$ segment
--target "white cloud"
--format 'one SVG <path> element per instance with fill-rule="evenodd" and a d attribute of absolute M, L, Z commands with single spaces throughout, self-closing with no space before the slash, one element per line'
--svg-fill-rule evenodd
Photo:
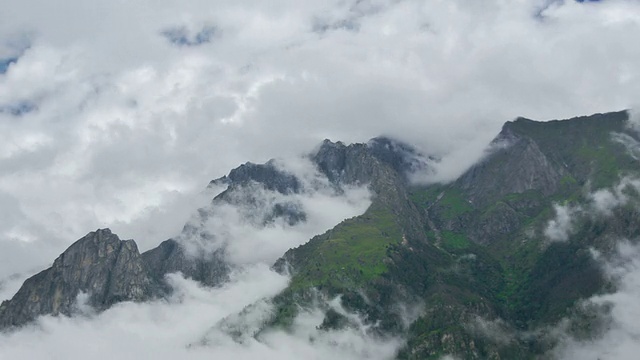
<path fill-rule="evenodd" d="M 554 358 L 571 360 L 576 359 L 635 359 L 640 349 L 637 340 L 640 336 L 640 327 L 635 320 L 640 314 L 640 307 L 636 305 L 640 292 L 640 246 L 635 242 L 622 239 L 617 242 L 615 250 L 609 253 L 591 249 L 594 258 L 602 267 L 606 276 L 615 286 L 614 292 L 595 295 L 581 304 L 599 313 L 597 314 L 606 325 L 602 328 L 594 327 L 590 340 L 577 339 L 567 332 L 568 318 L 563 321 L 555 328 L 546 330 L 552 332 L 559 342 L 552 352 Z M 613 211 L 617 208 L 631 204 L 637 206 L 637 196 L 640 185 L 638 178 L 626 177 L 610 189 L 601 189 L 588 195 L 590 201 L 585 207 L 576 207 L 555 205 L 556 218 L 550 221 L 545 234 L 552 240 L 565 241 L 574 229 L 572 229 L 579 217 L 589 216 L 597 220 L 613 216 Z"/>
<path fill-rule="evenodd" d="M 611 216 L 614 209 L 618 207 L 623 206 L 631 201 L 633 197 L 630 196 L 629 192 L 630 190 L 636 193 L 640 190 L 640 179 L 629 177 L 625 177 L 620 180 L 620 182 L 610 189 L 601 189 L 589 195 L 591 201 L 590 206 L 594 216 Z"/>
<path fill-rule="evenodd" d="M 457 360 L 459 359 L 451 355 L 446 355 L 442 357 L 441 356 L 440 360 Z"/>
<path fill-rule="evenodd" d="M 630 128 L 636 130 L 634 131 L 639 131 L 640 129 L 640 114 L 638 106 L 633 106 L 633 107 L 629 112 L 629 120 L 628 124 Z"/>
<path fill-rule="evenodd" d="M 199 194 L 209 180 L 246 161 L 256 162 L 308 151 L 325 137 L 352 143 L 385 133 L 420 146 L 424 152 L 444 158 L 433 181 L 449 180 L 476 160 L 502 123 L 519 115 L 540 119 L 555 118 L 625 108 L 637 102 L 640 50 L 632 45 L 639 27 L 640 5 L 633 1 L 612 0 L 595 4 L 556 2 L 536 16 L 548 1 L 484 2 L 480 5 L 466 2 L 410 1 L 313 1 L 302 4 L 288 0 L 265 2 L 217 2 L 215 7 L 206 1 L 111 3 L 29 0 L 3 5 L 0 44 L 20 57 L 0 79 L 0 106 L 27 102 L 35 107 L 20 116 L 0 112 L 0 193 L 9 194 L 18 202 L 20 219 L 0 227 L 0 242 L 15 241 L 7 234 L 19 232 L 33 239 L 33 248 L 49 248 L 46 258 L 53 258 L 75 239 L 95 228 L 109 226 L 123 237 L 135 237 L 144 250 L 180 231 L 180 223 L 154 228 L 172 217 L 183 220 L 188 214 L 187 204 Z M 185 29 L 191 37 L 208 26 L 218 29 L 215 37 L 199 46 L 177 47 L 161 35 L 168 28 Z M 24 259 L 24 268 L 44 265 L 40 258 Z M 323 31 L 317 32 L 319 23 L 329 24 Z"/>
<path fill-rule="evenodd" d="M 143 251 L 178 233 L 187 217 L 211 195 L 202 192 L 208 182 L 246 161 L 259 162 L 309 151 L 325 137 L 354 143 L 384 134 L 418 145 L 425 154 L 441 157 L 433 182 L 451 179 L 482 155 L 482 150 L 506 120 L 519 116 L 548 119 L 627 108 L 636 103 L 640 87 L 640 47 L 634 46 L 640 27 L 640 2 L 611 0 L 595 3 L 532 1 L 470 3 L 466 1 L 299 1 L 218 1 L 215 5 L 203 0 L 180 1 L 92 2 L 76 0 L 0 0 L 4 15 L 0 25 L 0 56 L 20 56 L 0 78 L 0 108 L 33 105 L 19 115 L 0 110 L 0 279 L 45 267 L 74 240 L 97 228 L 110 227 L 123 238 L 135 238 Z M 278 245 L 297 243 L 324 224 L 359 211 L 363 194 L 352 193 L 356 201 L 350 204 L 329 196 L 303 197 L 317 222 Z M 219 29 L 214 37 L 199 46 L 174 46 L 161 33 L 168 28 L 183 28 L 192 37 L 207 26 Z M 271 257 L 279 250 L 261 249 Z M 319 23 L 330 25 L 317 32 Z M 74 324 L 60 319 L 62 327 Z M 322 213 L 320 205 L 334 214 Z"/>
<path fill-rule="evenodd" d="M 627 150 L 628 154 L 636 160 L 640 160 L 640 143 L 631 136 L 623 133 L 612 133 L 612 139 L 617 142 L 621 143 Z M 630 115 L 630 124 L 633 124 L 634 115 Z M 636 125 L 631 125 L 632 129 Z"/>
<path fill-rule="evenodd" d="M 569 205 L 564 205 L 554 204 L 555 217 L 548 222 L 544 232 L 545 236 L 552 241 L 567 241 L 569 237 L 574 230 L 574 228 L 576 217 L 581 211 L 581 207 L 573 207 Z"/>
<path fill-rule="evenodd" d="M 506 345 L 517 340 L 517 333 L 505 322 L 501 319 L 488 320 L 477 315 L 470 323 L 466 325 L 468 329 L 498 345 Z"/>
<path fill-rule="evenodd" d="M 233 264 L 273 263 L 289 249 L 306 243 L 311 237 L 325 232 L 345 219 L 364 213 L 371 203 L 371 194 L 366 184 L 356 187 L 347 186 L 337 190 L 314 168 L 309 160 L 293 159 L 289 162 L 278 161 L 276 166 L 296 175 L 303 185 L 300 193 L 283 194 L 266 189 L 257 183 L 235 188 L 229 201 L 216 201 L 204 209 L 207 213 L 205 220 L 197 216 L 191 220 L 192 226 L 201 230 L 195 233 L 185 233 L 179 239 L 192 254 L 210 253 L 225 246 L 227 260 Z M 283 204 L 304 215 L 304 220 L 291 224 L 285 216 L 272 219 L 274 206 Z M 206 234 L 203 238 L 201 232 Z"/>
<path fill-rule="evenodd" d="M 18 290 L 22 284 L 27 278 L 31 276 L 33 271 L 26 274 L 14 274 L 5 278 L 0 279 L 0 303 L 4 300 L 10 299 Z"/>
<path fill-rule="evenodd" d="M 545 236 L 553 241 L 566 241 L 573 232 L 577 221 L 586 216 L 593 218 L 609 217 L 613 215 L 614 209 L 624 206 L 636 198 L 633 194 L 637 195 L 640 191 L 640 179 L 628 176 L 622 178 L 618 183 L 610 188 L 603 188 L 591 193 L 587 194 L 588 203 L 584 206 L 573 205 L 569 204 L 564 205 L 554 204 L 555 217 L 548 222 L 544 232 Z"/>
<path fill-rule="evenodd" d="M 640 247 L 636 244 L 632 244 L 628 242 L 620 242 L 617 253 L 613 259 L 604 260 L 605 269 L 608 276 L 615 281 L 617 289 L 614 293 L 594 296 L 587 301 L 596 305 L 603 305 L 611 309 L 607 316 L 611 322 L 600 336 L 591 341 L 580 341 L 569 338 L 565 339 L 555 351 L 558 358 L 570 360 L 576 359 L 627 360 L 636 359 L 640 350 L 638 339 L 640 335 L 640 327 L 636 320 L 640 314 L 640 309 L 637 300 L 640 296 Z"/>
<path fill-rule="evenodd" d="M 213 358 L 256 359 L 325 359 L 329 357 L 337 359 L 392 359 L 398 348 L 402 343 L 395 339 L 378 339 L 368 334 L 365 328 L 331 332 L 321 332 L 316 328 L 323 321 L 319 312 L 304 312 L 295 322 L 293 332 L 274 331 L 264 334 L 259 341 L 249 336 L 243 343 L 236 342 L 230 334 L 210 330 L 221 320 L 266 297 L 272 297 L 287 285 L 288 279 L 271 271 L 265 265 L 248 267 L 232 275 L 231 282 L 218 289 L 204 288 L 177 275 L 170 275 L 169 279 L 175 291 L 169 300 L 146 303 L 121 303 L 100 314 L 87 313 L 73 318 L 61 317 L 41 317 L 37 324 L 9 334 L 0 335 L 0 357 L 14 359 L 54 358 L 83 359 L 90 357 L 94 359 L 135 359 L 151 357 L 155 359 L 208 359 Z M 260 311 L 271 312 L 271 306 L 265 306 Z"/>

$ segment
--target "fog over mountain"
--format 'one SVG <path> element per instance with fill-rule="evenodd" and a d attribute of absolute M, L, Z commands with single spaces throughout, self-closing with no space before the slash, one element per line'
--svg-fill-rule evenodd
<path fill-rule="evenodd" d="M 542 120 L 634 108 L 640 93 L 640 3 L 632 0 L 573 1 L 569 0 L 463 1 L 365 0 L 343 1 L 183 1 L 91 2 L 75 0 L 0 0 L 0 299 L 11 299 L 25 279 L 44 269 L 75 240 L 98 228 L 109 228 L 123 239 L 135 239 L 142 253 L 177 235 L 225 187 L 208 183 L 244 163 L 263 163 L 275 157 L 282 168 L 305 180 L 308 190 L 286 198 L 306 210 L 307 222 L 296 224 L 275 221 L 266 228 L 250 222 L 241 207 L 220 206 L 203 227 L 226 241 L 229 259 L 235 266 L 224 286 L 210 289 L 174 273 L 168 279 L 174 291 L 168 299 L 141 303 L 121 303 L 98 314 L 78 298 L 79 317 L 45 317 L 18 331 L 0 335 L 0 358 L 208 358 L 215 356 L 242 358 L 393 358 L 405 339 L 377 336 L 340 305 L 339 299 L 322 299 L 323 305 L 353 317 L 354 328 L 319 332 L 322 315 L 312 311 L 298 316 L 292 332 L 276 331 L 241 341 L 213 326 L 253 304 L 256 324 L 275 309 L 270 299 L 288 286 L 289 277 L 269 268 L 285 252 L 332 228 L 344 219 L 363 214 L 372 201 L 368 188 L 354 185 L 338 191 L 301 156 L 315 152 L 324 139 L 360 144 L 383 134 L 417 147 L 430 166 L 412 174 L 412 181 L 424 184 L 452 181 L 485 156 L 487 147 L 505 122 L 520 116 Z M 639 329 L 627 321 L 638 293 L 637 245 L 621 242 L 617 257 L 595 258 L 620 291 L 588 300 L 611 305 L 611 329 L 587 344 L 568 337 L 556 349 L 561 358 L 633 358 Z M 559 203 L 545 233 L 551 243 L 565 243 L 575 230 L 575 217 L 607 216 L 615 207 L 628 204 L 621 189 L 616 187 L 591 194 L 593 206 L 581 208 Z M 638 141 L 622 135 L 615 138 L 637 159 Z M 279 203 L 284 195 L 259 191 L 261 204 Z M 403 317 L 413 319 L 421 304 L 406 303 Z"/>

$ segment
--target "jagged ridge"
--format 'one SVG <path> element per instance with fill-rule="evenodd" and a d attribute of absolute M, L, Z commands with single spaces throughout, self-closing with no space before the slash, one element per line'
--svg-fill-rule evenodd
<path fill-rule="evenodd" d="M 0 308 L 0 328 L 19 326 L 34 320 L 38 315 L 71 315 L 76 309 L 77 296 L 81 293 L 89 294 L 88 304 L 101 311 L 119 301 L 143 301 L 166 294 L 172 290 L 164 281 L 165 274 L 178 272 L 205 285 L 216 286 L 225 282 L 232 267 L 225 261 L 225 247 L 211 252 L 190 253 L 181 243 L 181 237 L 200 237 L 205 241 L 213 241 L 212 235 L 205 232 L 201 227 L 211 214 L 207 209 L 200 209 L 193 220 L 186 224 L 180 237 L 164 241 L 157 247 L 140 254 L 133 239 L 122 241 L 108 229 L 100 229 L 88 234 L 71 245 L 54 263 L 52 267 L 28 279 L 12 299 L 4 302 Z M 338 190 L 344 185 L 365 184 L 370 183 L 377 192 L 387 197 L 407 196 L 396 194 L 389 189 L 401 188 L 400 181 L 388 165 L 395 165 L 400 156 L 410 158 L 413 165 L 419 155 L 406 146 L 399 147 L 392 139 L 378 138 L 371 143 L 382 143 L 386 146 L 357 144 L 348 146 L 325 140 L 319 149 L 309 157 L 328 178 Z M 212 207 L 224 202 L 236 202 L 238 206 L 255 204 L 249 191 L 254 186 L 286 195 L 303 191 L 302 183 L 296 176 L 279 168 L 274 160 L 263 164 L 246 163 L 231 171 L 227 176 L 211 181 L 210 186 L 223 185 L 228 188 L 212 200 Z M 261 221 L 266 223 L 279 217 L 284 219 L 291 225 L 306 219 L 306 215 L 292 203 L 274 203 L 268 216 Z"/>

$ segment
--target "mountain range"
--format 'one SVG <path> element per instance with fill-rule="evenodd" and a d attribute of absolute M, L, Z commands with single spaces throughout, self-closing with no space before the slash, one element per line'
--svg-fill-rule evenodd
<path fill-rule="evenodd" d="M 243 328 L 243 318 L 252 316 L 252 307 L 213 326 L 236 335 L 238 341 L 247 336 L 257 338 L 271 328 L 289 329 L 298 314 L 308 308 L 320 308 L 325 316 L 319 328 L 327 330 L 358 326 L 358 320 L 369 324 L 368 331 L 380 337 L 398 336 L 406 340 L 397 357 L 403 359 L 437 359 L 449 354 L 465 359 L 547 359 L 559 340 L 550 329 L 561 326 L 575 339 L 591 339 L 606 330 L 608 308 L 584 302 L 594 295 L 615 292 L 617 284 L 605 272 L 597 257 L 613 257 L 620 239 L 635 240 L 639 232 L 640 168 L 640 135 L 627 110 L 562 120 L 540 122 L 522 118 L 508 121 L 487 148 L 480 161 L 449 183 L 428 183 L 416 180 L 416 174 L 432 174 L 439 159 L 393 138 L 380 137 L 361 144 L 346 144 L 326 140 L 304 159 L 312 164 L 317 177 L 303 178 L 274 159 L 264 164 L 245 163 L 208 186 L 222 189 L 205 208 L 198 209 L 179 235 L 141 254 L 134 240 L 122 240 L 108 229 L 98 229 L 77 240 L 54 261 L 51 267 L 27 279 L 13 298 L 0 304 L 0 328 L 9 332 L 48 314 L 72 316 L 78 312 L 78 297 L 85 294 L 87 304 L 100 312 L 122 301 L 142 302 L 165 297 L 172 292 L 165 275 L 178 272 L 208 287 L 223 286 L 238 263 L 230 260 L 230 240 L 207 225 L 226 206 L 234 206 L 252 227 L 295 226 L 307 222 L 308 215 L 296 194 L 324 191 L 338 197 L 350 188 L 366 186 L 372 195 L 370 205 L 363 214 L 344 220 L 331 229 L 282 254 L 272 268 L 291 277 L 287 288 L 271 300 L 274 310 L 256 330 Z M 339 309 L 325 300 L 339 298 Z"/>

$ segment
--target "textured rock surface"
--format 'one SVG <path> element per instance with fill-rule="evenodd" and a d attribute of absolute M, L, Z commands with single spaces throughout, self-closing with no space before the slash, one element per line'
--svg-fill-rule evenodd
<path fill-rule="evenodd" d="M 339 185 L 351 185 L 368 184 L 375 180 L 379 167 L 379 160 L 374 157 L 368 146 L 364 144 L 354 144 L 347 146 L 340 142 L 334 143 L 325 139 L 317 153 L 312 156 L 312 160 L 317 164 L 319 170 L 333 183 Z"/>
<path fill-rule="evenodd" d="M 194 256 L 186 253 L 186 250 L 176 241 L 171 239 L 163 242 L 157 247 L 143 253 L 142 257 L 154 280 L 159 283 L 162 283 L 165 274 L 180 272 L 184 276 L 200 282 L 209 286 L 216 286 L 221 284 L 227 279 L 230 268 L 228 264 L 224 261 L 222 252 L 218 251 L 211 254 L 203 254 L 200 256 Z"/>
<path fill-rule="evenodd" d="M 78 240 L 56 259 L 51 267 L 28 279 L 12 299 L 3 302 L 0 308 L 0 327 L 15 326 L 21 325 L 32 320 L 40 314 L 61 314 L 70 315 L 76 307 L 78 294 L 85 292 L 88 296 L 88 304 L 99 310 L 105 309 L 116 302 L 125 301 L 142 301 L 151 297 L 154 290 L 145 265 L 134 241 L 130 240 L 122 241 L 108 229 L 99 229 Z"/>
<path fill-rule="evenodd" d="M 436 159 L 425 156 L 409 145 L 387 137 L 377 137 L 370 140 L 367 144 L 372 155 L 381 161 L 391 166 L 400 174 L 405 176 L 417 171 L 424 172 L 430 172 L 430 162 Z"/>
<path fill-rule="evenodd" d="M 272 160 L 264 164 L 256 164 L 248 162 L 230 171 L 229 175 L 223 177 L 212 181 L 211 184 L 227 184 L 231 188 L 244 186 L 251 182 L 255 182 L 263 185 L 266 189 L 279 192 L 283 194 L 299 192 L 301 188 L 301 182 L 293 175 L 287 173 L 277 168 L 274 161 Z"/>
<path fill-rule="evenodd" d="M 550 160 L 541 150 L 538 144 L 530 138 L 513 132 L 508 122 L 494 142 L 497 146 L 501 146 L 485 160 L 474 166 L 463 175 L 457 182 L 461 189 L 465 190 L 469 196 L 469 200 L 476 206 L 480 207 L 485 206 L 508 194 L 524 193 L 529 190 L 536 190 L 547 197 L 558 190 L 561 179 L 568 174 L 562 165 Z"/>
<path fill-rule="evenodd" d="M 420 212 L 409 199 L 407 191 L 408 180 L 406 171 L 416 170 L 416 166 L 409 166 L 421 156 L 411 149 L 408 145 L 404 145 L 386 138 L 376 138 L 368 144 L 354 144 L 347 146 L 340 142 L 334 143 L 326 139 L 319 150 L 312 158 L 320 170 L 333 182 L 338 185 L 368 185 L 375 196 L 374 202 L 388 208 L 397 215 L 401 214 L 406 229 L 418 238 L 422 238 Z M 426 166 L 426 161 L 419 162 Z"/>

